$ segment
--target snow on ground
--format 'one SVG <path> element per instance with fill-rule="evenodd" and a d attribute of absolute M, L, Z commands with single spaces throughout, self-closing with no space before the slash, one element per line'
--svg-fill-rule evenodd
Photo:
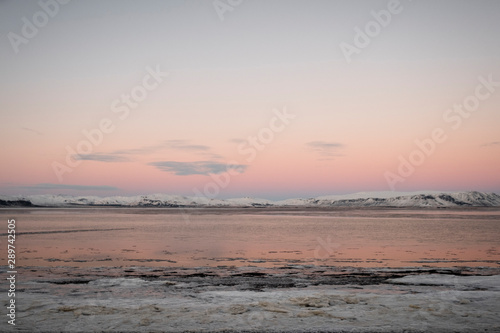
<path fill-rule="evenodd" d="M 250 197 L 226 199 L 203 197 L 188 197 L 176 195 L 158 194 L 125 197 L 121 196 L 107 197 L 88 196 L 44 195 L 16 196 L 8 196 L 0 195 L 0 199 L 7 202 L 20 200 L 30 202 L 34 205 L 52 207 L 89 206 L 162 207 L 194 206 L 227 207 L 252 207 L 273 206 L 277 207 L 296 206 L 329 206 L 352 207 L 459 207 L 463 206 L 492 207 L 500 207 L 500 196 L 494 193 L 468 192 L 460 192 L 452 193 L 429 191 L 420 191 L 418 192 L 362 192 L 344 195 L 323 196 L 314 198 L 300 198 L 275 201 Z"/>
<path fill-rule="evenodd" d="M 338 195 L 334 195 L 320 196 L 315 199 L 322 200 L 347 200 L 369 198 L 383 198 L 385 199 L 390 198 L 394 198 L 404 196 L 411 196 L 424 194 L 433 194 L 448 193 L 441 191 L 432 191 L 429 190 L 425 191 L 405 192 L 389 191 L 359 192 L 348 194 Z"/>
<path fill-rule="evenodd" d="M 394 283 L 412 285 L 418 285 L 437 286 L 441 285 L 446 286 L 453 286 L 455 290 L 476 290 L 484 288 L 493 291 L 500 291 L 500 281 L 499 276 L 459 276 L 435 274 L 430 274 L 428 275 L 411 275 L 396 279 L 390 279 L 387 281 Z"/>
<path fill-rule="evenodd" d="M 385 283 L 373 285 L 311 285 L 291 288 L 265 288 L 261 290 L 242 290 L 236 286 L 219 286 L 202 282 L 184 282 L 165 280 L 146 280 L 138 278 L 105 278 L 93 280 L 87 284 L 62 285 L 51 287 L 42 281 L 33 282 L 18 294 L 18 325 L 14 328 L 1 322 L 0 331 L 117 331 L 168 332 L 191 331 L 195 332 L 216 331 L 351 332 L 500 332 L 500 276 L 460 276 L 436 274 L 424 274 L 392 279 Z"/>

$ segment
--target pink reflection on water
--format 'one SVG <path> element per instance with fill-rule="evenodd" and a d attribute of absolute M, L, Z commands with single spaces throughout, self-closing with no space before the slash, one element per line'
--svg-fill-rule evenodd
<path fill-rule="evenodd" d="M 495 210 L 447 211 L 397 210 L 362 210 L 278 212 L 268 211 L 250 214 L 243 210 L 222 210 L 191 211 L 188 224 L 178 209 L 156 209 L 73 209 L 69 210 L 32 210 L 17 217 L 18 234 L 18 266 L 72 266 L 76 267 L 123 266 L 195 267 L 204 266 L 244 266 L 275 267 L 287 265 L 318 265 L 360 267 L 420 267 L 483 266 L 498 267 L 500 260 L 500 213 Z M 24 232 L 39 232 L 39 234 L 21 234 Z"/>

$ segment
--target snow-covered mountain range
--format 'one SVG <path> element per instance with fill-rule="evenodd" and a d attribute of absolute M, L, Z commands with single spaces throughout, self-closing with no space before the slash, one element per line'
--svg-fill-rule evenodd
<path fill-rule="evenodd" d="M 291 199 L 276 201 L 254 198 L 214 199 L 203 197 L 191 197 L 161 194 L 134 196 L 117 196 L 109 197 L 87 196 L 43 195 L 17 196 L 0 196 L 0 207 L 10 207 L 14 206 L 21 207 L 37 206 L 48 207 L 100 206 L 129 207 L 444 207 L 500 207 L 500 196 L 494 193 L 488 193 L 472 191 L 468 192 L 457 192 L 453 193 L 431 192 L 421 192 L 404 193 L 392 192 L 367 192 L 344 195 L 326 196 L 304 199 Z"/>

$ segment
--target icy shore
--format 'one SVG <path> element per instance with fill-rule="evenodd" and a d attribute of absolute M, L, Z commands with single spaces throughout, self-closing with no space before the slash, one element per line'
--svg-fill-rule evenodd
<path fill-rule="evenodd" d="M 13 327 L 3 322 L 0 326 L 1 331 L 42 331 L 87 332 L 91 331 L 192 332 L 255 332 L 260 331 L 279 332 L 500 332 L 500 273 L 497 268 L 451 269 L 420 268 L 402 269 L 343 269 L 327 267 L 289 267 L 266 269 L 254 267 L 230 267 L 186 269 L 132 268 L 24 268 L 19 275 L 24 277 L 19 286 L 17 326 Z"/>

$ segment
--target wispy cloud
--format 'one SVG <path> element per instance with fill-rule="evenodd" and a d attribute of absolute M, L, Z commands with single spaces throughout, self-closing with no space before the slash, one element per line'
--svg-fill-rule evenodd
<path fill-rule="evenodd" d="M 306 143 L 306 145 L 310 150 L 319 154 L 322 156 L 331 157 L 341 156 L 345 155 L 339 152 L 346 146 L 344 144 L 335 142 L 317 141 L 314 141 Z"/>
<path fill-rule="evenodd" d="M 172 173 L 183 176 L 190 175 L 200 175 L 219 174 L 230 170 L 234 170 L 238 172 L 243 173 L 246 169 L 248 165 L 229 165 L 222 163 L 211 161 L 182 162 L 173 161 L 162 161 L 156 162 L 149 163 L 149 165 L 157 167 L 159 170 Z"/>
<path fill-rule="evenodd" d="M 144 146 L 136 148 L 116 150 L 109 153 L 100 153 L 73 155 L 74 160 L 94 161 L 110 163 L 117 162 L 128 162 L 134 160 L 134 156 L 139 156 L 148 155 L 164 151 L 173 150 L 183 151 L 187 153 L 194 154 L 202 159 L 207 159 L 207 161 L 189 162 L 180 162 L 170 161 L 147 163 L 156 167 L 163 171 L 170 172 L 180 175 L 188 175 L 199 174 L 204 175 L 221 173 L 227 171 L 227 166 L 223 163 L 212 161 L 222 159 L 222 156 L 211 152 L 211 147 L 204 145 L 193 144 L 188 140 L 167 140 L 155 145 Z M 241 165 L 233 167 L 243 172 L 246 166 Z"/>
<path fill-rule="evenodd" d="M 197 154 L 201 158 L 213 160 L 213 159 L 217 160 L 218 159 L 223 159 L 223 156 L 221 155 L 209 152 L 201 152 Z"/>
<path fill-rule="evenodd" d="M 481 147 L 485 147 L 498 146 L 500 145 L 500 141 L 495 141 L 487 143 L 481 145 Z"/>
<path fill-rule="evenodd" d="M 110 153 L 110 154 L 115 155 L 145 155 L 150 154 L 156 152 L 165 148 L 164 145 L 151 145 L 149 146 L 145 146 L 137 148 L 123 149 L 117 150 Z"/>
<path fill-rule="evenodd" d="M 167 140 L 155 145 L 143 146 L 143 147 L 128 149 L 116 150 L 110 154 L 125 155 L 145 155 L 154 153 L 159 151 L 172 149 L 195 152 L 208 152 L 211 148 L 205 145 L 198 145 L 192 144 L 187 140 Z"/>
<path fill-rule="evenodd" d="M 60 184 L 42 183 L 34 185 L 26 186 L 21 187 L 25 189 L 36 190 L 68 190 L 89 191 L 115 191 L 120 189 L 115 187 L 109 186 L 98 186 L 78 185 Z"/>
<path fill-rule="evenodd" d="M 167 147 L 179 150 L 196 151 L 206 151 L 210 150 L 210 147 L 205 145 L 197 145 L 189 144 L 189 141 L 185 140 L 169 140 L 164 142 L 167 146 Z"/>
<path fill-rule="evenodd" d="M 25 127 L 22 127 L 20 128 L 26 131 L 29 131 L 35 133 L 39 135 L 43 135 L 44 134 L 34 129 Z"/>
<path fill-rule="evenodd" d="M 113 154 L 102 154 L 99 153 L 95 154 L 89 154 L 73 155 L 73 158 L 76 160 L 95 161 L 104 162 L 125 162 L 129 161 L 129 159 L 125 157 L 119 155 Z"/>

